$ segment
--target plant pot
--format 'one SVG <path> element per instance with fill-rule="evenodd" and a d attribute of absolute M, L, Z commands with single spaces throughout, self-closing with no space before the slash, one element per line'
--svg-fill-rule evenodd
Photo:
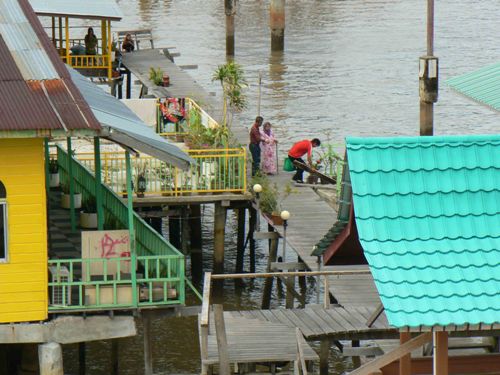
<path fill-rule="evenodd" d="M 168 74 L 163 74 L 162 80 L 162 84 L 165 88 L 166 87 L 170 86 L 170 78 Z"/>
<path fill-rule="evenodd" d="M 49 177 L 50 179 L 50 188 L 52 188 L 59 187 L 60 183 L 60 178 L 58 172 L 54 173 L 50 173 Z"/>
<path fill-rule="evenodd" d="M 319 181 L 319 177 L 314 175 L 309 175 L 307 178 L 306 182 L 309 184 L 317 184 Z"/>
<path fill-rule="evenodd" d="M 61 207 L 66 209 L 70 209 L 70 195 L 68 194 L 63 193 L 61 196 Z M 82 202 L 82 197 L 80 193 L 75 193 L 73 196 L 74 208 L 77 209 L 81 208 Z"/>
<path fill-rule="evenodd" d="M 95 229 L 98 227 L 97 222 L 97 213 L 91 213 L 83 212 L 83 210 L 80 214 L 80 226 L 81 228 L 90 229 Z"/>
<path fill-rule="evenodd" d="M 272 221 L 274 225 L 281 226 L 282 226 L 284 222 L 279 213 L 274 213 L 270 214 L 266 213 L 265 215 Z"/>

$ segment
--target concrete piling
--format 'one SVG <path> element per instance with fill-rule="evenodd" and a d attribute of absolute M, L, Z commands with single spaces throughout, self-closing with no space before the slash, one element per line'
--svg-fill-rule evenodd
<path fill-rule="evenodd" d="M 38 346 L 38 353 L 40 369 L 40 375 L 64 375 L 63 366 L 63 362 L 61 345 L 57 343 L 46 343 Z"/>
<path fill-rule="evenodd" d="M 270 18 L 271 40 L 271 51 L 284 51 L 285 25 L 285 0 L 270 0 Z"/>

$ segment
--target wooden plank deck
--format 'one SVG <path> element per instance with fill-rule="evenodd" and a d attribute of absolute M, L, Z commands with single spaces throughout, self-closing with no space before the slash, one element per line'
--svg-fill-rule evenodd
<path fill-rule="evenodd" d="M 229 363 L 249 363 L 270 362 L 293 361 L 297 359 L 297 342 L 295 330 L 286 325 L 253 318 L 250 314 L 248 318 L 237 314 L 225 312 L 224 316 L 228 346 Z M 201 361 L 205 365 L 213 365 L 219 362 L 216 336 L 215 333 L 214 319 L 211 319 L 210 333 L 208 339 L 208 358 Z M 302 340 L 300 345 L 304 354 L 305 360 L 317 360 L 318 356 L 305 340 Z"/>
<path fill-rule="evenodd" d="M 291 333 L 295 327 L 299 328 L 307 340 L 315 340 L 328 337 L 329 338 L 338 340 L 347 339 L 375 339 L 392 338 L 399 337 L 399 332 L 395 329 L 389 327 L 386 317 L 383 313 L 371 328 L 366 325 L 366 321 L 375 309 L 367 307 L 351 307 L 347 308 L 331 306 L 329 309 L 325 309 L 321 306 L 317 305 L 309 305 L 303 309 L 283 309 L 261 310 L 235 311 L 225 312 L 226 322 L 226 328 L 232 323 L 234 319 L 238 320 L 238 324 L 242 324 L 241 319 L 253 320 L 286 326 Z M 248 322 L 245 324 L 250 330 L 254 327 L 253 323 Z"/>
<path fill-rule="evenodd" d="M 314 245 L 322 238 L 333 225 L 337 217 L 336 211 L 331 207 L 310 187 L 299 187 L 293 186 L 294 193 L 290 194 L 282 203 L 282 209 L 289 211 L 291 215 L 288 221 L 287 234 L 287 259 L 292 254 L 290 250 L 293 250 L 307 266 L 311 270 L 317 270 L 317 258 L 310 255 L 313 250 Z M 293 174 L 291 173 L 280 171 L 278 175 L 270 176 L 270 180 L 278 186 L 281 193 L 285 185 L 290 182 Z M 283 237 L 283 226 L 274 226 L 276 231 Z"/>

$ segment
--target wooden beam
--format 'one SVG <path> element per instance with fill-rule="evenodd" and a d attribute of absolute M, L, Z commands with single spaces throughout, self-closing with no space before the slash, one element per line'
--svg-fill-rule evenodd
<path fill-rule="evenodd" d="M 372 326 L 378 318 L 382 313 L 384 311 L 384 307 L 382 303 L 380 303 L 376 309 L 369 318 L 366 323 L 367 327 L 371 328 Z"/>
<path fill-rule="evenodd" d="M 433 368 L 433 375 L 448 375 L 448 333 L 445 331 L 441 331 L 439 332 L 433 332 L 434 355 Z"/>
<path fill-rule="evenodd" d="M 411 353 L 408 353 L 400 358 L 399 363 L 399 371 L 400 375 L 411 375 Z M 407 332 L 400 332 L 400 344 L 404 344 L 405 343 L 411 339 L 411 333 Z"/>
<path fill-rule="evenodd" d="M 305 359 L 301 344 L 303 340 L 303 336 L 299 328 L 296 328 L 297 348 L 299 360 L 301 367 L 301 371 L 303 375 L 307 375 L 308 374 L 307 369 L 307 367 L 305 363 Z"/>
<path fill-rule="evenodd" d="M 208 326 L 209 322 L 210 297 L 211 281 L 211 276 L 212 276 L 211 272 L 206 272 L 205 275 L 203 291 L 203 297 L 201 315 L 200 320 L 200 324 L 203 326 Z"/>
<path fill-rule="evenodd" d="M 282 276 L 306 276 L 331 275 L 339 276 L 344 275 L 366 275 L 371 274 L 370 270 L 358 269 L 360 270 L 324 271 L 314 271 L 304 272 L 300 271 L 294 272 L 280 272 L 258 273 L 234 274 L 213 274 L 212 277 L 213 280 L 220 279 L 230 279 L 253 278 L 264 278 Z"/>
<path fill-rule="evenodd" d="M 360 367 L 349 374 L 352 375 L 369 375 L 380 370 L 384 366 L 385 366 L 407 354 L 426 343 L 432 340 L 432 333 L 424 333 L 401 345 L 394 350 Z"/>
<path fill-rule="evenodd" d="M 219 375 L 231 375 L 229 359 L 227 340 L 224 320 L 223 311 L 223 306 L 219 304 L 213 305 L 215 326 L 217 343 L 218 348 L 219 364 Z"/>

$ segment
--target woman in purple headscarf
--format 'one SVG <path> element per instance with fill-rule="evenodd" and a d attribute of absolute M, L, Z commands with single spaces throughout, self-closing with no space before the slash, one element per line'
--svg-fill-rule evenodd
<path fill-rule="evenodd" d="M 271 128 L 271 124 L 269 122 L 265 122 L 261 131 L 261 172 L 268 174 L 277 174 L 276 150 L 277 141 Z"/>

